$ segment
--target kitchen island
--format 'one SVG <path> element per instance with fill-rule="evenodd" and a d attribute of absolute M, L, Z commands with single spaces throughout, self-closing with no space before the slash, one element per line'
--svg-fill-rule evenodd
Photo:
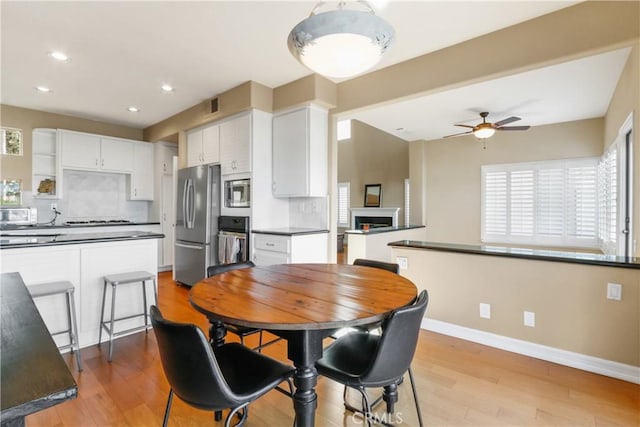
<path fill-rule="evenodd" d="M 0 255 L 2 262 L 0 269 L 2 273 L 19 272 L 27 286 L 48 282 L 68 280 L 76 286 L 75 303 L 78 312 L 79 342 L 81 347 L 97 344 L 98 339 L 104 275 L 143 270 L 154 273 L 158 270 L 157 243 L 165 235 L 153 232 L 130 230 L 90 233 L 58 233 L 59 228 L 27 235 L 16 235 L 16 232 L 0 234 Z M 49 329 L 53 331 L 63 330 L 66 326 L 66 307 L 64 295 L 37 299 L 36 305 Z M 142 312 L 143 298 L 139 286 L 123 286 L 118 292 L 118 304 L 115 317 L 124 317 L 130 314 Z M 117 329 L 127 329 L 142 325 L 143 320 L 138 318 L 120 322 Z M 58 345 L 66 344 L 66 335 L 55 336 Z M 149 296 L 153 294 L 152 284 L 147 282 Z M 147 301 L 150 305 L 156 301 Z"/>

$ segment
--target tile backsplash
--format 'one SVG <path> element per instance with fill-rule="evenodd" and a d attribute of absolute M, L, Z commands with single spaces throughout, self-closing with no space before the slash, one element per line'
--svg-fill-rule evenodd
<path fill-rule="evenodd" d="M 51 204 L 56 202 L 58 210 L 63 213 L 58 217 L 57 224 L 67 221 L 95 219 L 124 219 L 141 222 L 148 221 L 150 202 L 146 201 L 128 201 L 127 175 L 123 174 L 65 170 L 63 177 L 63 199 L 48 199 L 32 198 L 31 193 L 23 192 L 23 205 L 35 206 L 38 210 L 39 223 L 43 223 L 52 219 Z"/>
<path fill-rule="evenodd" d="M 290 226 L 297 228 L 305 228 L 328 229 L 328 197 L 301 197 L 299 198 L 290 198 L 289 212 L 290 218 Z"/>

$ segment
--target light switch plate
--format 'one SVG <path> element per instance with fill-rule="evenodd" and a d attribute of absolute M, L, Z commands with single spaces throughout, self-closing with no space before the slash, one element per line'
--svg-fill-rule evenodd
<path fill-rule="evenodd" d="M 621 284 L 613 283 L 608 283 L 607 286 L 607 299 L 621 301 L 622 295 L 622 286 Z"/>
<path fill-rule="evenodd" d="M 486 303 L 480 303 L 479 308 L 479 313 L 481 318 L 491 319 L 491 305 Z"/>
<path fill-rule="evenodd" d="M 400 269 L 404 270 L 408 269 L 408 259 L 407 257 L 403 257 L 400 256 L 396 257 L 396 262 L 399 266 Z"/>
<path fill-rule="evenodd" d="M 525 326 L 534 327 L 535 327 L 535 314 L 534 312 L 524 311 L 523 319 L 524 323 Z"/>

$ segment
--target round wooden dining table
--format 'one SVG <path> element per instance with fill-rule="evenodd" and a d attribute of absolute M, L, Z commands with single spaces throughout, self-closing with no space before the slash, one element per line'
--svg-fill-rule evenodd
<path fill-rule="evenodd" d="M 224 323 L 267 330 L 287 340 L 287 356 L 293 363 L 296 369 L 294 376 L 295 392 L 293 398 L 297 426 L 314 426 L 315 422 L 317 372 L 314 365 L 323 355 L 323 339 L 340 328 L 374 324 L 383 320 L 395 309 L 411 304 L 417 296 L 416 286 L 409 280 L 399 275 L 381 269 L 343 264 L 283 264 L 234 270 L 202 280 L 192 287 L 189 296 L 192 307 L 207 316 L 211 324 L 210 335 L 214 345 L 223 345 L 225 333 Z"/>

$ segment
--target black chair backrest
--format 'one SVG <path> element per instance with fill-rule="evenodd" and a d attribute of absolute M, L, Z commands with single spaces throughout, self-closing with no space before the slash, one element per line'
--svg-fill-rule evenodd
<path fill-rule="evenodd" d="M 251 261 L 247 261 L 243 262 L 209 266 L 207 269 L 207 278 L 215 275 L 221 274 L 225 272 L 244 268 L 255 267 L 255 264 Z"/>
<path fill-rule="evenodd" d="M 362 383 L 371 383 L 384 382 L 394 378 L 398 378 L 404 374 L 410 366 L 416 349 L 421 324 L 429 299 L 428 294 L 425 289 L 418 296 L 414 304 L 394 310 L 390 316 L 385 320 L 382 326 L 382 333 L 379 344 L 370 366 L 361 376 Z"/>
<path fill-rule="evenodd" d="M 380 261 L 364 259 L 358 258 L 353 261 L 353 265 L 367 266 L 382 269 L 398 274 L 399 272 L 399 265 L 395 263 L 384 262 Z"/>
<path fill-rule="evenodd" d="M 201 409 L 214 410 L 235 407 L 242 402 L 231 390 L 225 380 L 217 362 L 212 348 L 201 329 L 194 324 L 177 323 L 163 318 L 159 309 L 154 304 L 150 311 L 151 320 L 158 345 L 162 365 L 168 381 L 175 394 L 183 400 L 193 406 Z"/>

